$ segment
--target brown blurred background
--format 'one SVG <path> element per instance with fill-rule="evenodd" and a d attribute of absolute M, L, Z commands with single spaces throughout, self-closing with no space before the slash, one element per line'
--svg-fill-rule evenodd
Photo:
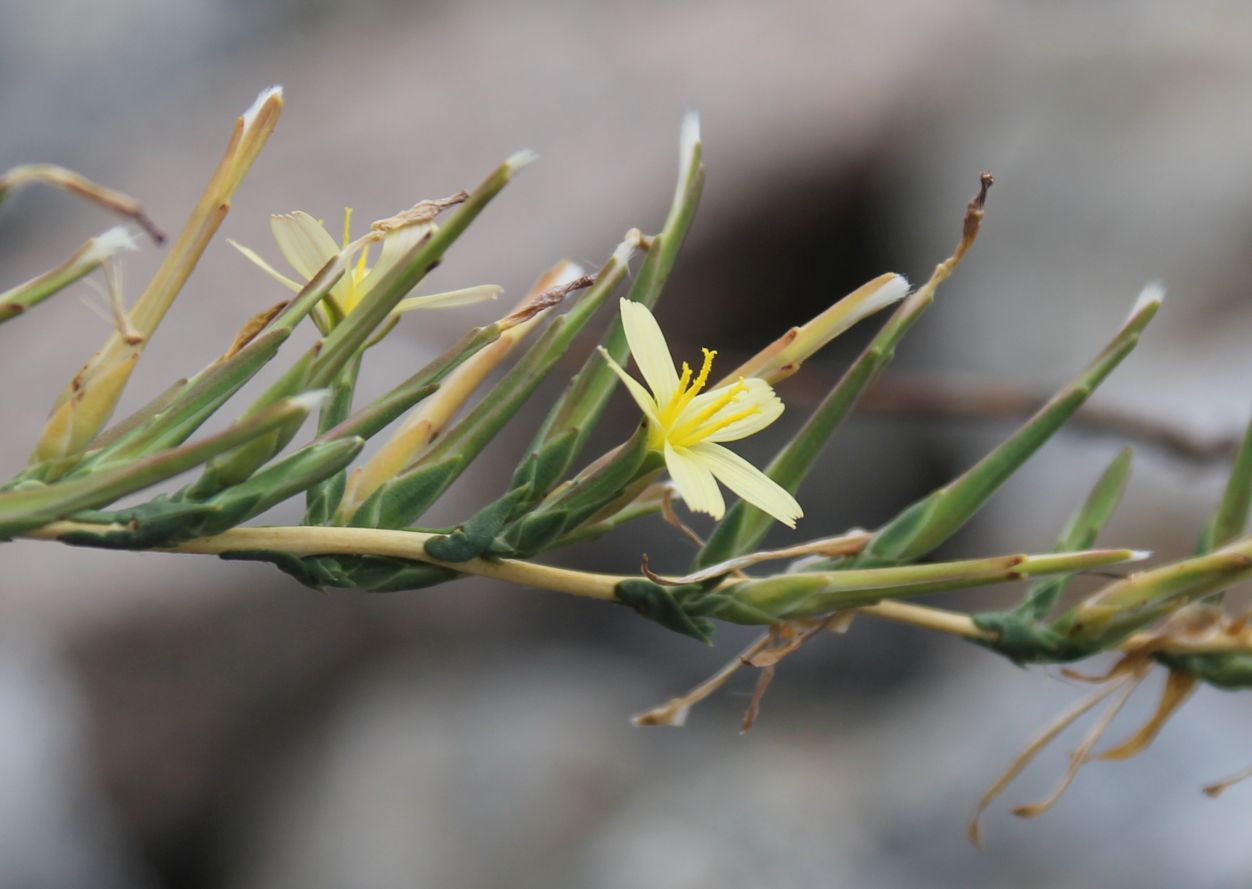
<path fill-rule="evenodd" d="M 220 234 L 143 361 L 127 406 L 217 355 L 244 317 L 282 294 L 223 242 L 228 235 L 275 259 L 266 216 L 300 207 L 333 222 L 347 203 L 366 221 L 472 184 L 510 151 L 530 146 L 543 157 L 498 200 L 431 279 L 431 289 L 499 282 L 513 295 L 563 255 L 596 266 L 630 226 L 656 230 L 671 192 L 678 122 L 688 108 L 701 112 L 709 179 L 698 221 L 658 314 L 676 343 L 745 351 L 887 269 L 922 280 L 951 247 L 980 169 L 997 173 L 983 238 L 902 350 L 896 373 L 1046 394 L 1103 344 L 1148 279 L 1164 280 L 1171 294 L 1145 342 L 1092 403 L 1172 425 L 1194 449 L 1139 442 L 1136 480 L 1105 540 L 1185 554 L 1222 484 L 1221 445 L 1246 423 L 1251 362 L 1245 267 L 1252 231 L 1252 11 L 1243 3 L 796 0 L 782 3 L 391 2 L 0 0 L 0 164 L 55 161 L 141 197 L 157 220 L 175 231 L 216 161 L 233 119 L 264 85 L 284 83 L 288 106 Z M 1198 786 L 1246 765 L 1252 724 L 1242 697 L 1203 690 L 1147 754 L 1127 764 L 1090 767 L 1054 811 L 1029 824 L 994 806 L 981 854 L 962 835 L 973 801 L 1039 725 L 1083 691 L 1051 670 L 1021 671 L 962 643 L 861 620 L 847 636 L 823 638 L 784 664 L 752 733 L 737 733 L 751 676 L 697 709 L 685 730 L 631 729 L 626 718 L 704 678 L 747 637 L 725 626 L 710 651 L 617 609 L 474 581 L 410 594 L 312 593 L 265 567 L 193 557 L 109 554 L 16 541 L 0 554 L 0 887 L 596 887 L 1232 886 L 1246 883 L 1249 788 L 1207 801 Z M 804 497 L 806 538 L 876 523 L 963 468 L 1012 428 L 1007 422 L 863 413 L 839 434 Z M 52 398 L 106 331 L 71 291 L 0 332 L 0 471 L 19 469 Z M 1054 440 L 949 548 L 960 555 L 1044 548 L 1123 438 L 1086 425 Z M 0 211 L 4 281 L 21 281 L 55 262 L 111 220 L 57 193 L 26 191 Z M 375 392 L 494 308 L 412 317 L 372 359 L 364 386 Z M 614 542 L 565 556 L 589 567 L 628 570 L 645 550 L 664 565 L 681 565 L 686 553 L 666 525 L 649 522 Z M 442 510 L 454 521 L 494 494 L 538 416 L 522 416 Z M 782 393 L 793 410 L 745 453 L 764 456 L 865 339 L 858 331 Z M 1014 803 L 1044 796 L 1064 766 L 1061 744 L 1008 793 Z M 602 445 L 617 441 L 632 420 L 624 399 L 604 425 Z M 126 265 L 133 293 L 160 255 L 150 247 Z M 964 608 L 1009 601 L 1014 589 L 959 598 Z M 1126 724 L 1151 706 L 1145 692 Z"/>

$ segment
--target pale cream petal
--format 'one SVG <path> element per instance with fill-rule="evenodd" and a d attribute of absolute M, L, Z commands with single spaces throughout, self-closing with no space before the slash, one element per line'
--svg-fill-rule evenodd
<path fill-rule="evenodd" d="M 361 283 L 362 293 L 366 292 L 400 261 L 403 257 L 426 238 L 434 227 L 429 224 L 420 224 L 405 227 L 387 235 L 383 240 L 378 260 L 371 268 Z"/>
<path fill-rule="evenodd" d="M 271 216 L 271 230 L 284 257 L 294 270 L 306 280 L 310 279 L 329 261 L 339 253 L 339 247 L 318 221 L 302 210 L 287 214 Z"/>
<path fill-rule="evenodd" d="M 624 329 L 631 352 L 644 378 L 659 404 L 667 404 L 678 390 L 679 378 L 662 331 L 651 312 L 639 302 L 622 299 L 619 304 Z"/>
<path fill-rule="evenodd" d="M 664 453 L 667 470 L 688 508 L 695 512 L 706 513 L 717 519 L 722 518 L 725 510 L 724 499 L 709 468 L 688 449 L 674 447 L 666 441 Z"/>
<path fill-rule="evenodd" d="M 707 469 L 728 488 L 744 500 L 760 509 L 789 527 L 795 528 L 796 520 L 803 516 L 803 511 L 793 496 L 783 488 L 746 460 L 720 445 L 704 442 L 690 448 L 691 456 Z"/>
<path fill-rule="evenodd" d="M 599 352 L 617 376 L 622 380 L 631 396 L 649 421 L 655 425 L 659 425 L 657 405 L 648 391 L 611 358 L 603 347 L 599 347 Z"/>
<path fill-rule="evenodd" d="M 473 304 L 495 300 L 504 289 L 495 285 L 486 285 L 407 298 L 400 301 L 392 313 L 399 314 L 415 309 L 436 308 L 446 308 Z"/>
<path fill-rule="evenodd" d="M 702 424 L 706 426 L 716 422 L 717 416 L 728 416 L 740 412 L 753 405 L 759 408 L 757 412 L 734 422 L 708 436 L 706 440 L 716 442 L 735 441 L 756 433 L 773 423 L 783 412 L 784 406 L 768 382 L 759 378 L 749 378 L 743 381 L 746 388 L 736 399 Z M 687 407 L 675 425 L 681 425 L 694 419 L 725 394 L 725 387 L 698 395 Z"/>
<path fill-rule="evenodd" d="M 252 262 L 273 278 L 292 290 L 297 292 L 302 289 L 302 285 L 285 276 L 270 265 L 253 250 L 228 238 L 226 242 L 236 249 L 246 258 Z"/>

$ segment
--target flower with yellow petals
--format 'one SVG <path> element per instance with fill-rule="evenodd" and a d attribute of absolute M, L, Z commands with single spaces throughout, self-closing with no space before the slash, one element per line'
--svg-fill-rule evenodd
<path fill-rule="evenodd" d="M 639 303 L 622 299 L 619 308 L 629 347 L 647 386 L 640 384 L 601 349 L 612 370 L 620 377 L 647 420 L 649 448 L 662 453 L 671 478 L 689 508 L 721 519 L 726 509 L 717 481 L 740 497 L 791 528 L 804 512 L 791 494 L 751 464 L 719 443 L 742 439 L 772 424 L 783 413 L 783 404 L 766 381 L 755 377 L 738 379 L 704 392 L 716 352 L 703 348 L 703 364 L 697 375 L 685 361 L 677 373 L 666 340 L 650 310 Z"/>
<path fill-rule="evenodd" d="M 380 231 L 376 229 L 354 243 L 351 239 L 351 208 L 345 208 L 342 244 L 337 245 L 322 223 L 303 211 L 271 215 L 271 230 L 281 252 L 292 269 L 307 283 L 325 264 L 345 250 L 360 248 L 359 258 L 331 289 L 328 295 L 332 318 L 343 318 L 358 305 L 376 282 L 380 281 L 391 268 L 429 234 L 434 223 L 421 223 Z M 413 309 L 459 306 L 496 298 L 502 289 L 495 286 L 478 286 L 449 292 L 406 298 L 393 310 L 397 314 Z M 279 272 L 252 250 L 233 241 L 228 241 L 242 254 L 289 289 L 299 291 L 304 285 Z M 368 262 L 371 248 L 376 241 L 382 242 L 377 262 L 371 267 Z"/>

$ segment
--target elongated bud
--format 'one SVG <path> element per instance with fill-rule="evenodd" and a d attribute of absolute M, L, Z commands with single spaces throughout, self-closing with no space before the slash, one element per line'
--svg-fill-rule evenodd
<path fill-rule="evenodd" d="M 1051 574 L 1069 573 L 1145 558 L 1143 551 L 1123 550 L 1093 550 L 1035 555 L 1024 554 L 949 562 L 881 568 L 852 568 L 844 570 L 787 574 L 732 583 L 719 593 L 728 600 L 715 616 L 735 622 L 756 624 L 809 616 L 863 606 L 882 600 L 961 588 L 966 588 Z"/>
<path fill-rule="evenodd" d="M 48 477 L 55 477 L 68 468 L 109 419 L 140 355 L 225 218 L 233 194 L 273 130 L 282 107 L 281 87 L 265 89 L 248 110 L 236 120 L 225 154 L 171 250 L 127 315 L 131 328 L 129 337 L 116 332 L 85 365 L 60 395 L 49 420 L 33 452 L 31 463 L 53 462 Z"/>
<path fill-rule="evenodd" d="M 102 507 L 126 495 L 148 487 L 203 463 L 215 456 L 250 442 L 302 417 L 317 405 L 318 397 L 300 396 L 283 400 L 252 416 L 238 421 L 223 431 L 190 443 L 108 469 L 51 484 L 20 491 L 0 492 L 0 536 L 11 536 L 65 517 L 81 510 Z"/>
<path fill-rule="evenodd" d="M 227 158 L 231 175 L 221 183 L 225 190 L 232 192 L 239 185 L 272 132 L 283 106 L 283 90 L 281 85 L 274 85 L 260 92 L 252 104 L 237 121 L 237 139 L 232 139 L 233 154 L 228 150 Z"/>
<path fill-rule="evenodd" d="M 775 383 L 794 374 L 806 360 L 852 326 L 869 316 L 901 300 L 908 294 L 909 284 L 905 278 L 892 272 L 876 278 L 844 297 L 822 313 L 800 327 L 794 327 L 724 378 L 731 381 L 740 377 L 759 377 L 771 383 Z"/>

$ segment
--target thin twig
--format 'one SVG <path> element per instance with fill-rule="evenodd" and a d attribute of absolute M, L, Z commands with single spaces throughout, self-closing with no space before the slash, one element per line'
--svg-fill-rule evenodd
<path fill-rule="evenodd" d="M 1031 416 L 1047 401 L 1047 396 L 996 382 L 951 376 L 942 377 L 894 374 L 880 379 L 867 393 L 860 406 L 865 412 L 886 416 L 904 416 L 912 418 L 1010 420 Z M 1175 457 L 1201 462 L 1227 459 L 1237 450 L 1239 435 L 1202 436 L 1162 416 L 1152 416 L 1117 406 L 1087 404 L 1076 414 L 1070 428 L 1117 436 L 1151 445 Z"/>
<path fill-rule="evenodd" d="M 869 387 L 857 407 L 866 414 L 889 418 L 1005 422 L 1028 418 L 1048 401 L 1048 394 L 972 377 L 886 373 Z M 1088 403 L 1076 413 L 1066 429 L 1092 434 L 1109 435 L 1151 446 L 1176 459 L 1199 463 L 1215 462 L 1229 459 L 1239 447 L 1240 431 L 1207 436 L 1189 429 L 1165 416 L 1150 415 L 1130 408 Z M 818 403 L 834 384 L 834 378 L 812 362 L 805 367 L 805 373 L 787 380 L 786 401 L 795 408 Z M 680 351 L 689 347 L 678 339 L 671 339 L 671 345 Z M 572 372 L 578 365 L 576 355 L 566 359 Z M 721 349 L 732 362 L 738 357 L 732 349 Z"/>
<path fill-rule="evenodd" d="M 435 535 L 419 531 L 313 526 L 238 527 L 214 536 L 193 539 L 168 548 L 153 550 L 160 552 L 218 555 L 238 551 L 273 551 L 301 555 L 324 555 L 345 554 L 383 556 L 424 562 L 468 574 L 492 578 L 581 597 L 615 601 L 617 583 L 637 576 L 582 571 L 513 559 L 477 559 L 449 564 L 425 554 L 425 543 Z M 861 614 L 964 638 L 994 641 L 996 634 L 979 628 L 969 615 L 957 611 L 899 601 L 888 600 L 842 612 Z M 1240 623 L 1222 631 L 1191 638 L 1148 631 L 1133 634 L 1116 648 L 1127 653 L 1215 653 L 1252 651 L 1252 632 Z M 106 533 L 114 526 L 61 520 L 21 535 L 30 539 L 54 540 L 75 532 Z"/>
<path fill-rule="evenodd" d="M 1252 766 L 1233 775 L 1219 781 L 1207 785 L 1203 788 L 1203 792 L 1207 795 L 1214 798 L 1219 796 L 1233 785 L 1239 783 L 1252 777 Z"/>
<path fill-rule="evenodd" d="M 0 200 L 10 190 L 33 183 L 42 183 L 57 187 L 97 204 L 113 212 L 131 219 L 146 231 L 155 243 L 162 244 L 166 236 L 148 215 L 142 204 L 128 195 L 93 182 L 80 174 L 52 164 L 29 164 L 13 168 L 0 176 Z"/>
<path fill-rule="evenodd" d="M 709 697 L 720 688 L 741 669 L 749 663 L 750 659 L 769 645 L 771 633 L 767 632 L 757 637 L 734 658 L 728 662 L 712 676 L 685 694 L 673 698 L 662 705 L 632 717 L 632 724 L 639 726 L 682 726 L 691 707 Z"/>

